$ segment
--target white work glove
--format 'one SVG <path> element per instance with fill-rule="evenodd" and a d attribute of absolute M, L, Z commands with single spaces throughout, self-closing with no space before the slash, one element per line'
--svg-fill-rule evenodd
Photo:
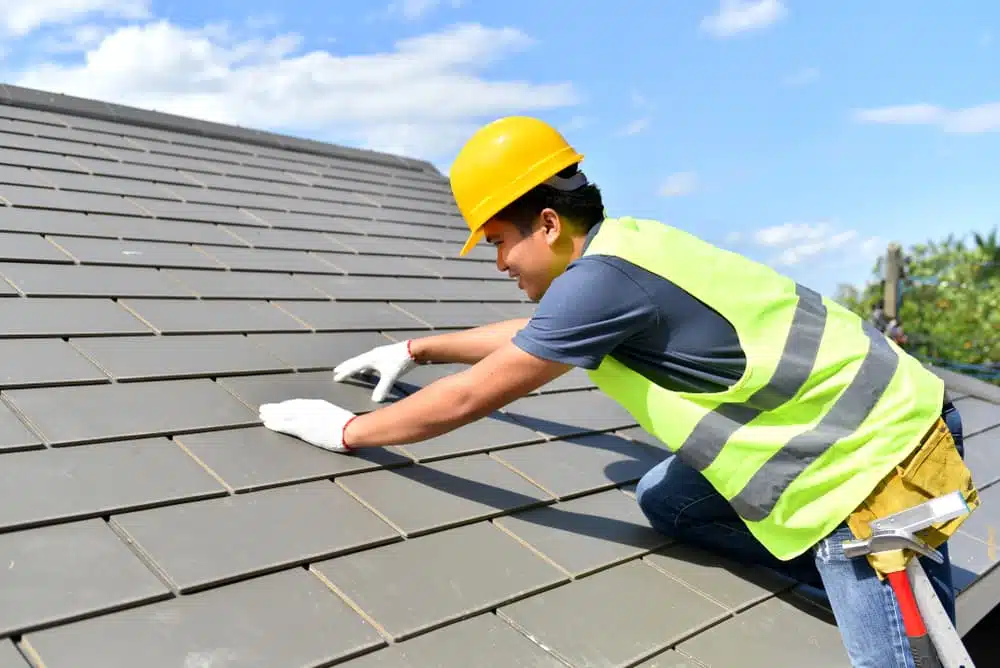
<path fill-rule="evenodd" d="M 321 399 L 292 399 L 276 403 L 262 404 L 259 408 L 259 417 L 266 428 L 293 436 L 318 447 L 337 452 L 348 452 L 343 440 L 344 430 L 348 422 L 355 417 L 353 413 Z"/>
<path fill-rule="evenodd" d="M 334 368 L 334 381 L 339 382 L 350 376 L 363 371 L 371 372 L 376 371 L 381 378 L 372 392 L 372 400 L 376 402 L 383 402 L 388 395 L 394 382 L 418 365 L 416 361 L 410 354 L 408 340 L 396 343 L 379 346 L 345 361 Z"/>

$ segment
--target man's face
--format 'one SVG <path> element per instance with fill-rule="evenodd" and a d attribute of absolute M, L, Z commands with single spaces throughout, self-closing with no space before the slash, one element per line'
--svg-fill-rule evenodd
<path fill-rule="evenodd" d="M 523 235 L 515 225 L 509 222 L 493 219 L 484 226 L 485 239 L 497 249 L 497 268 L 518 281 L 518 287 L 533 301 L 540 300 L 556 277 L 564 271 L 573 253 L 573 243 L 554 210 L 545 209 L 530 234 Z"/>

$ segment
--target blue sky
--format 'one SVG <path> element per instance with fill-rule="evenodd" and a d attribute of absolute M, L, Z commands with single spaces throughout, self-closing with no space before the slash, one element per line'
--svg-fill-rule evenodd
<path fill-rule="evenodd" d="M 556 124 L 586 155 L 584 168 L 603 188 L 611 214 L 655 217 L 772 265 L 830 294 L 839 282 L 862 283 L 889 240 L 907 244 L 997 226 L 1000 194 L 1000 3 L 974 0 L 947 5 L 928 1 L 700 0 L 612 3 L 571 1 L 387 0 L 285 1 L 36 0 L 35 4 L 0 10 L 3 81 L 423 157 L 445 170 L 462 140 L 481 123 L 512 112 L 537 115 Z"/>

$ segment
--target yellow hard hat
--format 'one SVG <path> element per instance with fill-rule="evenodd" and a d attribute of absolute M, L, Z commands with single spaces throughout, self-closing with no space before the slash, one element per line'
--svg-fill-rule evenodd
<path fill-rule="evenodd" d="M 572 164 L 578 163 L 584 159 L 552 126 L 538 119 L 521 116 L 512 116 L 496 120 L 479 129 L 463 146 L 450 169 L 451 189 L 459 209 L 470 230 L 470 235 L 459 255 L 465 255 L 483 237 L 482 226 L 497 213 L 521 196 Z"/>

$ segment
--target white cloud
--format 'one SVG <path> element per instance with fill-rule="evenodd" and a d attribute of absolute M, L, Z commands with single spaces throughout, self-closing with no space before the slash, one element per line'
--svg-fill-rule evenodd
<path fill-rule="evenodd" d="M 922 103 L 856 110 L 853 115 L 857 122 L 873 124 L 922 125 L 936 126 L 946 133 L 965 134 L 974 134 L 1000 130 L 1000 101 L 951 110 L 935 105 Z"/>
<path fill-rule="evenodd" d="M 794 266 L 808 260 L 815 260 L 822 256 L 852 257 L 861 255 L 870 257 L 877 254 L 881 241 L 877 236 L 862 237 L 856 229 L 837 229 L 828 222 L 818 223 L 787 223 L 756 230 L 752 235 L 752 241 L 758 246 L 773 250 L 772 263 L 781 266 Z"/>
<path fill-rule="evenodd" d="M 641 118 L 632 121 L 627 124 L 621 129 L 619 134 L 630 136 L 642 133 L 648 128 L 652 120 L 648 118 Z"/>
<path fill-rule="evenodd" d="M 697 185 L 697 178 L 695 172 L 679 172 L 669 175 L 666 179 L 660 191 L 660 195 L 671 197 L 687 195 L 693 192 Z"/>
<path fill-rule="evenodd" d="M 743 32 L 763 29 L 786 17 L 787 11 L 781 0 L 720 0 L 718 12 L 704 18 L 701 23 L 702 29 L 717 37 L 730 37 Z"/>
<path fill-rule="evenodd" d="M 376 53 L 342 54 L 320 49 L 305 50 L 298 34 L 247 35 L 227 24 L 190 28 L 159 20 L 116 27 L 73 61 L 38 63 L 22 71 L 5 73 L 4 80 L 15 84 L 214 121 L 286 132 L 435 160 L 449 153 L 481 123 L 507 113 L 534 113 L 573 105 L 579 100 L 571 82 L 538 83 L 487 77 L 482 71 L 507 55 L 530 48 L 534 41 L 518 29 L 462 24 L 396 42 L 391 49 Z"/>
<path fill-rule="evenodd" d="M 389 15 L 399 15 L 408 20 L 416 20 L 426 15 L 444 3 L 443 0 L 395 0 L 389 4 L 388 11 Z M 453 8 L 459 8 L 462 4 L 462 0 L 449 0 L 448 4 Z"/>
<path fill-rule="evenodd" d="M 149 0 L 0 0 L 0 28 L 6 36 L 23 37 L 44 26 L 69 24 L 92 16 L 133 20 L 147 19 L 150 15 Z"/>

